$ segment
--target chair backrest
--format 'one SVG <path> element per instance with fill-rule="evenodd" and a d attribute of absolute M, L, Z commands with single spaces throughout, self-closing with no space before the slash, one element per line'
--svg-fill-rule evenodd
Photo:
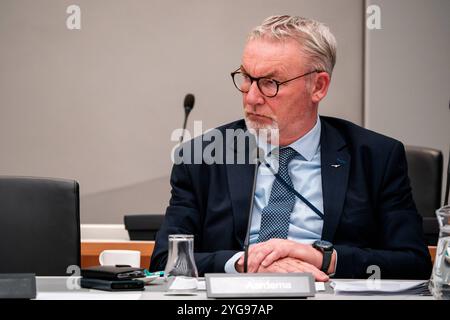
<path fill-rule="evenodd" d="M 34 273 L 39 276 L 46 276 L 67 275 L 66 270 L 71 265 L 80 266 L 80 230 L 79 207 L 79 186 L 76 181 L 44 178 L 0 176 L 0 273 Z"/>
<path fill-rule="evenodd" d="M 423 219 L 423 227 L 426 239 L 429 245 L 436 245 L 439 232 L 439 229 L 435 213 L 435 210 L 441 206 L 442 180 L 443 174 L 443 159 L 442 152 L 432 148 L 412 146 L 405 147 L 408 164 L 408 172 L 411 184 L 412 192 L 417 208 Z"/>
<path fill-rule="evenodd" d="M 124 220 L 125 228 L 129 231 L 130 240 L 155 240 L 156 234 L 159 230 L 164 220 L 164 214 L 138 214 L 136 215 L 125 215 Z"/>

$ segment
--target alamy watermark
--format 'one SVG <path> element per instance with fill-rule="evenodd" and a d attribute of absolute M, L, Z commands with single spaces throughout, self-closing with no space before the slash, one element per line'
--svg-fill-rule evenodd
<path fill-rule="evenodd" d="M 79 266 L 77 265 L 71 265 L 67 267 L 66 272 L 66 273 L 70 275 L 66 280 L 66 288 L 69 290 L 80 290 L 81 288 L 80 280 L 81 278 L 81 270 Z"/>
<path fill-rule="evenodd" d="M 366 25 L 367 29 L 372 30 L 380 30 L 381 28 L 381 8 L 377 5 L 369 5 L 366 10 L 367 17 L 366 20 Z"/>
<path fill-rule="evenodd" d="M 194 131 L 192 135 L 188 130 L 184 130 L 185 140 L 192 139 L 182 144 L 177 144 L 172 150 L 171 155 L 171 159 L 174 164 L 205 164 L 209 165 L 216 164 L 253 164 L 257 163 L 258 157 L 261 158 L 261 153 L 268 148 L 279 145 L 279 133 L 278 129 L 250 129 L 246 130 L 242 129 L 213 129 L 203 132 L 202 121 L 194 121 Z M 178 142 L 180 137 L 183 133 L 183 129 L 175 129 L 171 135 L 171 141 Z M 259 150 L 259 155 L 255 155 L 255 150 Z"/>
<path fill-rule="evenodd" d="M 381 268 L 377 265 L 371 265 L 367 267 L 366 273 L 371 274 L 367 280 L 366 279 L 366 284 L 369 291 L 378 290 L 381 288 Z"/>
<path fill-rule="evenodd" d="M 69 15 L 66 20 L 66 25 L 67 29 L 72 30 L 81 30 L 81 8 L 77 5 L 71 5 L 67 7 L 66 12 Z"/>

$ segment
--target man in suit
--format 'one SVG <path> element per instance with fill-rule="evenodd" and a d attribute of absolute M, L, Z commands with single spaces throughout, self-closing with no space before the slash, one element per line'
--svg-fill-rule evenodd
<path fill-rule="evenodd" d="M 264 142 L 256 140 L 262 152 L 262 164 L 257 167 L 255 192 L 252 194 L 255 165 L 250 163 L 225 163 L 211 160 L 191 161 L 198 152 L 199 145 L 201 154 L 220 140 L 208 133 L 183 145 L 184 162 L 174 164 L 171 177 L 172 195 L 164 222 L 158 234 L 151 262 L 151 270 L 164 269 L 167 258 L 168 234 L 193 234 L 195 238 L 195 260 L 200 274 L 211 272 L 242 272 L 244 268 L 243 248 L 249 222 L 249 239 L 248 272 L 311 272 L 318 281 L 327 281 L 330 276 L 345 278 L 368 278 L 368 269 L 377 270 L 382 278 L 428 278 L 431 270 L 430 256 L 423 240 L 422 222 L 413 202 L 408 178 L 404 147 L 400 142 L 365 129 L 344 120 L 318 116 L 318 103 L 326 96 L 336 58 L 336 40 L 327 27 L 320 23 L 309 19 L 287 16 L 274 16 L 268 18 L 251 32 L 244 49 L 241 66 L 232 74 L 234 84 L 243 96 L 244 119 L 218 128 L 216 131 L 226 137 L 229 130 L 238 133 L 215 150 L 215 157 L 234 158 L 239 137 L 251 130 L 256 136 L 265 129 L 275 133 Z M 250 146 L 244 151 L 246 158 L 251 158 Z M 252 210 L 251 221 L 247 221 Z"/>

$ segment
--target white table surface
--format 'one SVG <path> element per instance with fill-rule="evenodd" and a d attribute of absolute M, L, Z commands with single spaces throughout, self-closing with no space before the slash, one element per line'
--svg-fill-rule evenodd
<path fill-rule="evenodd" d="M 111 292 L 79 288 L 78 283 L 79 278 L 75 277 L 36 277 L 37 293 L 36 300 L 103 300 L 101 299 L 110 300 L 204 300 L 208 299 L 205 291 L 198 291 L 192 295 L 169 295 L 166 291 L 167 285 L 162 279 L 157 279 L 156 283 L 146 285 L 144 291 L 116 292 Z M 315 296 L 306 300 L 432 300 L 433 296 L 425 296 L 401 294 L 379 295 L 364 295 L 354 294 L 348 295 L 336 294 L 330 291 L 328 292 L 317 292 Z M 337 279 L 333 279 L 334 283 L 354 281 L 356 280 Z"/>

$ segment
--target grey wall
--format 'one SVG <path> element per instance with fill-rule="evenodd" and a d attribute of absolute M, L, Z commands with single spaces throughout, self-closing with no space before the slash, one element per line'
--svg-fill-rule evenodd
<path fill-rule="evenodd" d="M 406 144 L 436 148 L 444 153 L 444 169 L 446 173 L 450 143 L 450 112 L 449 107 L 450 95 L 450 20 L 448 16 L 450 12 L 450 0 L 370 0 L 368 4 L 378 4 L 381 9 L 382 30 L 366 30 L 366 96 L 365 125 L 369 128 L 399 139 Z"/>
<path fill-rule="evenodd" d="M 0 174 L 60 177 L 79 180 L 81 188 L 81 219 L 83 223 L 120 223 L 124 213 L 164 212 L 169 196 L 170 151 L 176 143 L 169 140 L 173 130 L 182 125 L 182 102 L 186 92 L 196 94 L 196 104 L 190 118 L 190 130 L 193 120 L 203 120 L 204 130 L 242 117 L 240 97 L 232 85 L 229 73 L 239 66 L 241 53 L 247 32 L 269 15 L 284 13 L 306 16 L 328 23 L 337 38 L 339 46 L 338 61 L 329 95 L 321 106 L 321 113 L 341 117 L 362 124 L 363 44 L 363 2 L 359 0 L 282 1 L 264 0 L 206 0 L 172 1 L 162 0 L 108 1 L 0 0 Z M 80 5 L 82 12 L 82 30 L 72 32 L 66 28 L 66 7 L 71 4 Z"/>

